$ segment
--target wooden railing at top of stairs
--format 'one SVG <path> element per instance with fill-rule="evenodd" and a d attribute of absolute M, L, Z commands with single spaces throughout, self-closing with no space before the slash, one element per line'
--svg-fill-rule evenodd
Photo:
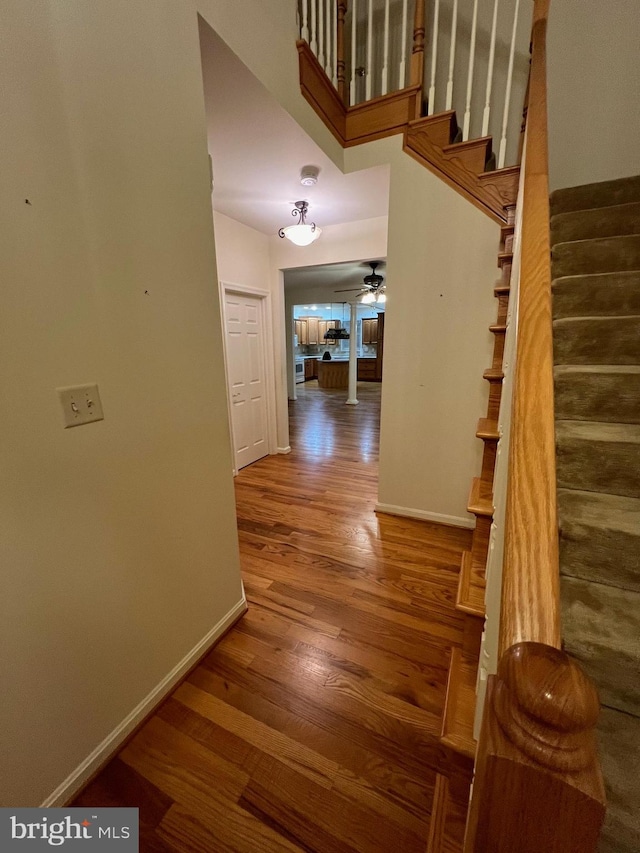
<path fill-rule="evenodd" d="M 485 170 L 492 154 L 492 140 L 489 136 L 458 142 L 454 139 L 458 130 L 456 115 L 454 110 L 421 116 L 422 108 L 426 26 L 425 19 L 425 0 L 415 0 L 408 87 L 347 106 L 348 90 L 345 77 L 345 56 L 344 31 L 346 0 L 331 0 L 336 4 L 335 65 L 335 85 L 305 37 L 307 33 L 306 16 L 301 27 L 303 37 L 297 42 L 301 92 L 341 145 L 346 148 L 400 133 L 404 135 L 404 150 L 451 186 L 498 223 L 504 224 L 506 220 L 505 208 L 515 203 L 518 183 L 519 166 Z"/>
<path fill-rule="evenodd" d="M 513 394 L 500 632 L 500 657 L 497 674 L 490 678 L 476 760 L 475 780 L 465 843 L 465 853 L 588 853 L 595 850 L 605 810 L 603 784 L 598 762 L 594 730 L 600 708 L 596 689 L 577 664 L 561 650 L 554 426 L 546 91 L 546 28 L 550 0 L 535 0 L 532 40 L 532 58 L 525 148 L 517 350 Z"/>

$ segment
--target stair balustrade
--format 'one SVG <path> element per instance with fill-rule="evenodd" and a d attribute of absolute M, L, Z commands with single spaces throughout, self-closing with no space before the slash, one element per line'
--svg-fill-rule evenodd
<path fill-rule="evenodd" d="M 308 46 L 344 106 L 355 107 L 398 93 L 418 89 L 420 93 L 412 119 L 453 110 L 461 118 L 456 141 L 466 141 L 491 136 L 498 141 L 494 169 L 518 163 L 521 113 L 528 78 L 528 38 L 532 8 L 527 0 L 473 0 L 330 0 L 299 0 L 299 36 Z"/>
<path fill-rule="evenodd" d="M 556 494 L 546 92 L 546 28 L 550 0 L 535 0 L 527 122 L 514 236 L 510 300 L 499 425 L 501 433 L 493 489 L 494 515 L 486 574 L 486 621 L 481 655 L 476 730 L 479 734 L 474 781 L 464 853 L 594 853 L 606 807 L 595 736 L 600 701 L 594 686 L 575 661 L 561 650 L 558 537 Z"/>

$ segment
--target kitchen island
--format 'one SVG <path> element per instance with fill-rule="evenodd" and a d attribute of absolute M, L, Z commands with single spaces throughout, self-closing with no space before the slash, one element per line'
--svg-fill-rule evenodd
<path fill-rule="evenodd" d="M 335 359 L 324 361 L 318 358 L 317 363 L 318 386 L 321 388 L 332 389 L 348 389 L 349 361 L 344 359 L 339 360 Z"/>

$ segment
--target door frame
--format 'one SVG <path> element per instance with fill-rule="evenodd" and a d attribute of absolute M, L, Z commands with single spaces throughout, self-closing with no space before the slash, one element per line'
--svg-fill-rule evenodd
<path fill-rule="evenodd" d="M 253 297 L 259 300 L 262 335 L 261 355 L 264 373 L 267 425 L 266 423 L 268 454 L 273 455 L 277 453 L 276 414 L 276 390 L 274 360 L 270 356 L 274 353 L 272 310 L 271 294 L 269 290 L 219 280 L 219 289 L 222 325 L 223 351 L 226 382 L 227 411 L 229 430 L 232 448 L 233 476 L 237 475 L 231 405 L 229 394 L 230 380 L 228 364 L 226 295 L 231 294 Z"/>

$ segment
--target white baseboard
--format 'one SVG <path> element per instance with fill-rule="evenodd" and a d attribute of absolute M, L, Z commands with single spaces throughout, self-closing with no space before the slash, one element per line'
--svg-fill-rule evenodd
<path fill-rule="evenodd" d="M 277 447 L 277 453 L 280 454 L 287 454 L 291 452 L 291 447 L 289 446 L 285 446 L 287 447 Z"/>
<path fill-rule="evenodd" d="M 58 787 L 42 804 L 40 808 L 59 807 L 68 802 L 81 788 L 117 751 L 126 738 L 144 718 L 152 712 L 189 670 L 248 608 L 244 594 L 242 598 L 207 634 L 162 680 Z"/>
<path fill-rule="evenodd" d="M 375 507 L 375 511 L 403 517 L 413 518 L 421 520 L 429 521 L 441 524 L 471 529 L 475 528 L 475 520 L 472 518 L 460 517 L 422 510 L 398 506 L 382 503 L 377 503 Z"/>

